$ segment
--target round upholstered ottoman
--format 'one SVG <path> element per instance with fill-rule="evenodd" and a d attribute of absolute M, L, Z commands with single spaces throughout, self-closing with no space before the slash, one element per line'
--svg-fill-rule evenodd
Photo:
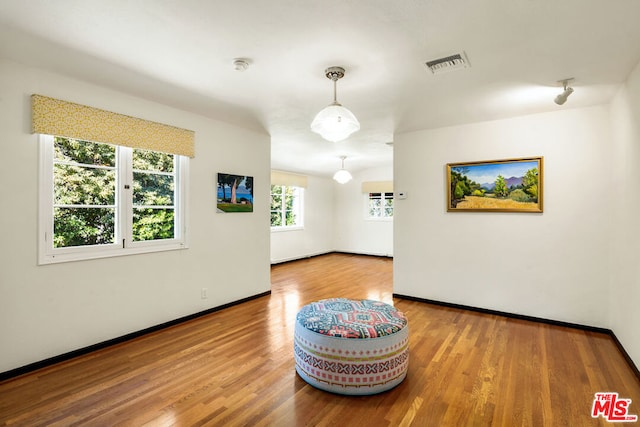
<path fill-rule="evenodd" d="M 407 372 L 409 356 L 409 330 L 406 316 L 392 306 L 379 301 L 367 300 L 354 300 L 338 298 L 318 301 L 305 306 L 297 313 L 294 336 L 294 355 L 297 371 L 301 378 L 311 385 L 323 390 L 341 394 L 354 395 L 362 395 L 379 393 L 391 389 L 403 381 Z"/>

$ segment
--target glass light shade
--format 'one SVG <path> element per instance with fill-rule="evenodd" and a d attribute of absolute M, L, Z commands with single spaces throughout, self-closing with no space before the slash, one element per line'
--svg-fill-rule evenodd
<path fill-rule="evenodd" d="M 341 184 L 345 184 L 346 183 L 352 179 L 352 175 L 346 170 L 345 169 L 341 169 L 334 174 L 333 179 L 339 183 Z"/>
<path fill-rule="evenodd" d="M 342 141 L 360 129 L 360 125 L 354 114 L 348 109 L 337 103 L 325 107 L 316 115 L 311 125 L 311 130 L 316 133 L 320 134 L 323 138 L 329 141 L 334 142 Z"/>

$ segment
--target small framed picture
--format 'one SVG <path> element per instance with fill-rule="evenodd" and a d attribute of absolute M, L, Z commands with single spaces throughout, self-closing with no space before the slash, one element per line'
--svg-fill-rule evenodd
<path fill-rule="evenodd" d="M 254 182 L 253 177 L 231 174 L 217 173 L 217 207 L 219 211 L 226 212 L 253 212 L 253 196 Z"/>

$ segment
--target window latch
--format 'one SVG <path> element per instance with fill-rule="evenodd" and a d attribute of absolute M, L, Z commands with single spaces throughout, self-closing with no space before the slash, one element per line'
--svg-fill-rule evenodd
<path fill-rule="evenodd" d="M 130 189 L 130 185 L 129 184 L 125 184 L 124 187 L 124 189 Z"/>

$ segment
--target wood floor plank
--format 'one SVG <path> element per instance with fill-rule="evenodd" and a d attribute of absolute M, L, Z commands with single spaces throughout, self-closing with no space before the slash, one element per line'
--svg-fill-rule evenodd
<path fill-rule="evenodd" d="M 640 382 L 609 335 L 599 333 L 393 298 L 393 264 L 391 259 L 343 254 L 332 254 L 273 266 L 271 295 L 252 300 L 160 331 L 0 383 L 0 426 L 113 426 L 336 426 L 588 426 L 609 425 L 603 418 L 591 419 L 591 406 L 596 392 L 611 391 L 631 400 L 630 414 L 640 414 Z M 341 396 L 320 391 L 306 384 L 295 372 L 292 346 L 296 312 L 304 305 L 315 300 L 339 296 L 358 299 L 374 299 L 393 304 L 408 315 L 410 331 L 410 362 L 406 380 L 391 391 L 372 396 Z"/>

